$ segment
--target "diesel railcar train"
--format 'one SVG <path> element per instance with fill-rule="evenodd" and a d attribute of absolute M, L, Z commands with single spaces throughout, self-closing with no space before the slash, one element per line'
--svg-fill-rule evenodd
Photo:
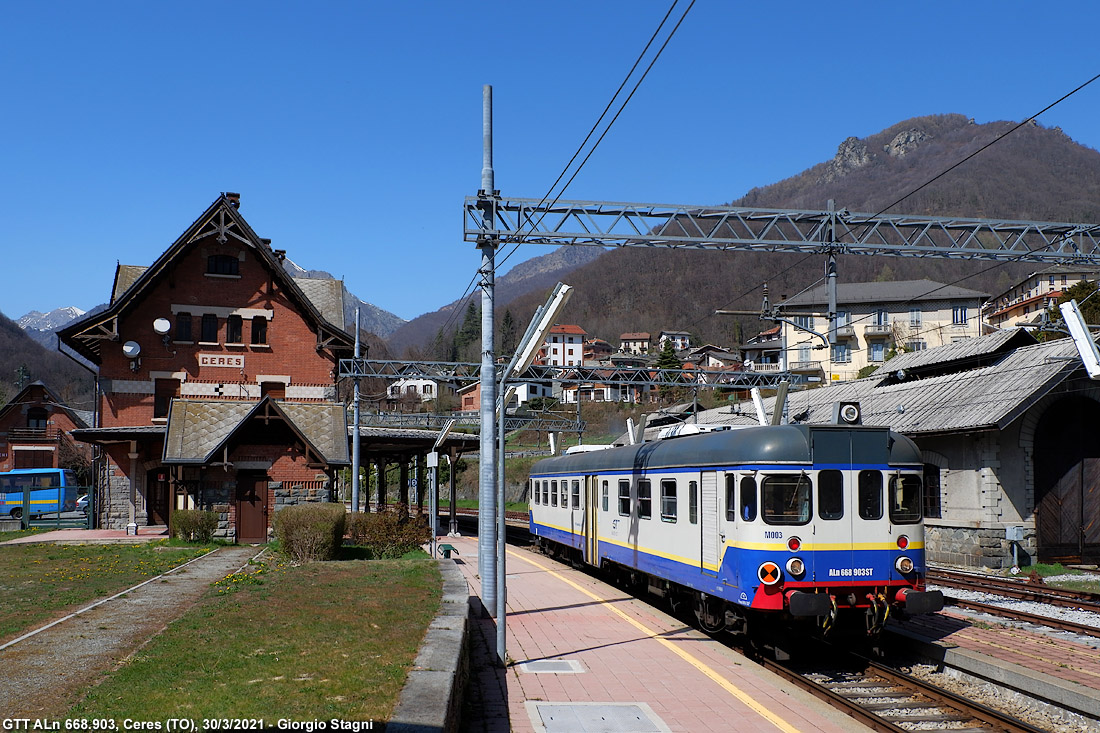
<path fill-rule="evenodd" d="M 690 602 L 701 627 L 710 632 L 748 633 L 757 626 L 814 624 L 826 632 L 845 620 L 875 636 L 891 612 L 926 613 L 942 609 L 942 594 L 924 589 L 925 566 L 922 515 L 922 463 L 919 450 L 909 439 L 885 428 L 846 424 L 761 426 L 719 430 L 549 458 L 534 464 L 530 479 L 530 528 L 536 542 L 550 552 L 622 573 L 676 604 Z"/>

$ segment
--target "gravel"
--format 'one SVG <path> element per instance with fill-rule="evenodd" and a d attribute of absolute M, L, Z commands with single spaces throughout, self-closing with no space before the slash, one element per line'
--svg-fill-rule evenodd
<path fill-rule="evenodd" d="M 942 587 L 929 583 L 929 588 L 935 588 L 943 591 L 944 595 L 964 600 L 977 602 L 1063 621 L 1081 624 L 1100 629 L 1100 614 L 1088 611 L 1066 608 L 1038 602 L 1013 599 L 991 593 L 954 588 Z M 1068 635 L 1094 645 L 1098 642 L 1095 638 L 1077 635 L 1052 629 L 1044 631 L 1064 638 Z M 974 617 L 990 618 L 988 614 L 953 607 L 951 612 Z M 996 616 L 999 623 L 1006 624 L 1018 623 Z M 1029 629 L 1034 630 L 1034 625 L 1026 624 Z"/>

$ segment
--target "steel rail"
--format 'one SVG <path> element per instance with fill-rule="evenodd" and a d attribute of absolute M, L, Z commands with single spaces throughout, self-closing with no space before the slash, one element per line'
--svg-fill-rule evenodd
<path fill-rule="evenodd" d="M 1020 600 L 1033 601 L 1076 610 L 1084 610 L 1100 614 L 1100 594 L 1082 591 L 1077 591 L 1011 580 L 943 570 L 929 570 L 926 578 L 928 582 L 952 588 L 971 590 L 977 590 Z"/>
<path fill-rule="evenodd" d="M 1025 612 L 980 602 L 960 599 L 945 595 L 944 599 L 946 604 L 975 611 L 983 612 L 1009 619 L 1044 626 L 1078 634 L 1100 638 L 1100 628 L 1096 627 Z"/>

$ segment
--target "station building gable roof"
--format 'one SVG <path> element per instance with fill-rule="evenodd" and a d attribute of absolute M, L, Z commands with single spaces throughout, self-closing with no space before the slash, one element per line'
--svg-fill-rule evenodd
<path fill-rule="evenodd" d="M 837 287 L 837 304 L 844 305 L 914 302 L 948 300 L 986 300 L 989 294 L 952 285 L 948 285 L 928 280 L 912 280 L 856 283 L 839 283 Z M 806 292 L 785 300 L 781 305 L 823 305 L 829 303 L 825 285 L 820 285 Z"/>

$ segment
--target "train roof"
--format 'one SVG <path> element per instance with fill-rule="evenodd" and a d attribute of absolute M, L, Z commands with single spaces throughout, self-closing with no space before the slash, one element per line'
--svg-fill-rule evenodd
<path fill-rule="evenodd" d="M 782 425 L 756 427 L 682 436 L 594 452 L 580 453 L 545 459 L 532 466 L 531 475 L 551 473 L 580 473 L 614 470 L 647 470 L 683 466 L 718 466 L 734 464 L 830 463 L 881 464 L 922 464 L 920 451 L 909 438 L 880 427 L 824 425 Z"/>

